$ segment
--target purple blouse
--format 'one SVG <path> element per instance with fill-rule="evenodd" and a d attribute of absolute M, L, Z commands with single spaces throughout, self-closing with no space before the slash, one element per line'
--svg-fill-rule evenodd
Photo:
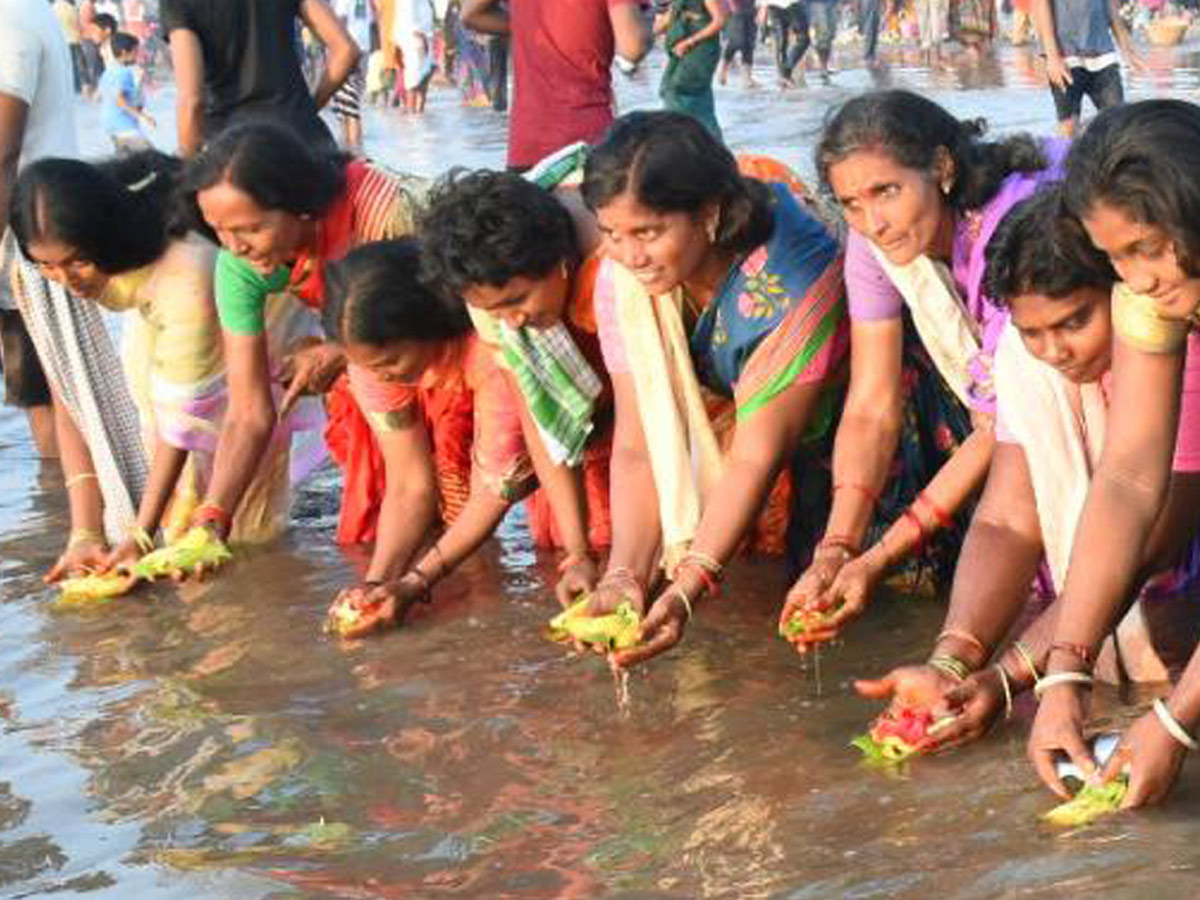
<path fill-rule="evenodd" d="M 983 280 L 986 267 L 985 248 L 1000 222 L 1011 208 L 1047 184 L 1061 180 L 1063 161 L 1070 143 L 1061 139 L 1047 139 L 1040 144 L 1048 163 L 1046 169 L 1030 173 L 1017 172 L 1005 178 L 994 197 L 982 207 L 962 215 L 956 224 L 951 261 L 952 276 L 969 313 L 982 328 L 982 350 L 970 366 L 975 383 L 971 392 L 972 406 L 982 412 L 995 413 L 995 396 L 991 373 L 991 361 L 1007 318 L 1007 311 L 998 307 L 983 292 Z M 849 313 L 852 321 L 874 321 L 900 318 L 905 300 L 873 254 L 868 239 L 851 230 L 847 243 L 844 269 Z"/>

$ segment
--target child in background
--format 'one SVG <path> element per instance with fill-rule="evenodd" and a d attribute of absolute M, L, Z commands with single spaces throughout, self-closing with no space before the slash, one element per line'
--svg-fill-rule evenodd
<path fill-rule="evenodd" d="M 385 67 L 385 58 L 382 49 L 377 49 L 370 53 L 367 63 L 365 81 L 366 100 L 368 104 L 377 106 L 385 103 L 388 90 Z"/>
<path fill-rule="evenodd" d="M 103 127 L 111 139 L 118 154 L 128 154 L 153 147 L 141 129 L 143 121 L 151 127 L 155 125 L 154 118 L 144 111 L 144 98 L 134 67 L 139 45 L 138 38 L 124 32 L 117 32 L 111 40 L 115 63 L 106 69 L 100 81 L 99 90 L 102 106 L 101 117 Z"/>

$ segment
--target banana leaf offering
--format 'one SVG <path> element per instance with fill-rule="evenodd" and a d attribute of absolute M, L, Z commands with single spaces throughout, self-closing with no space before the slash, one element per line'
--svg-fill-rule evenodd
<path fill-rule="evenodd" d="M 341 594 L 329 612 L 326 627 L 326 631 L 342 636 L 369 628 L 373 628 L 383 612 L 384 606 L 383 600 L 366 603 L 355 603 L 355 594 L 348 589 Z"/>
<path fill-rule="evenodd" d="M 128 592 L 137 584 L 139 578 L 131 573 L 113 572 L 87 574 L 66 579 L 61 582 L 59 595 L 55 604 L 62 607 L 82 607 L 105 602 Z"/>
<path fill-rule="evenodd" d="M 926 709 L 908 707 L 887 710 L 876 719 L 869 731 L 854 738 L 850 743 L 863 753 L 865 761 L 871 764 L 886 766 L 898 765 L 919 752 L 918 745 L 930 733 L 934 720 L 932 713 Z"/>
<path fill-rule="evenodd" d="M 811 632 L 821 630 L 830 621 L 837 611 L 837 607 L 823 610 L 804 608 L 795 613 L 787 622 L 780 626 L 779 632 L 782 637 L 789 639 L 795 638 Z"/>
<path fill-rule="evenodd" d="M 227 546 L 208 529 L 203 527 L 193 527 L 181 538 L 169 545 L 154 551 L 141 558 L 131 569 L 143 580 L 152 581 L 162 577 L 168 577 L 178 572 L 190 573 L 199 565 L 217 567 L 233 558 Z"/>
<path fill-rule="evenodd" d="M 1120 777 L 1101 785 L 1085 784 L 1072 799 L 1058 805 L 1042 816 L 1043 821 L 1056 826 L 1067 827 L 1080 827 L 1091 823 L 1098 818 L 1119 810 L 1128 788 L 1128 780 L 1124 777 Z"/>
<path fill-rule="evenodd" d="M 191 572 L 199 565 L 216 567 L 231 559 L 232 555 L 226 545 L 206 528 L 196 527 L 170 545 L 151 552 L 126 569 L 103 573 L 91 573 L 66 579 L 60 584 L 60 593 L 57 603 L 61 606 L 80 606 L 103 602 L 127 593 L 143 580 L 148 582 L 173 575 L 177 572 Z"/>
<path fill-rule="evenodd" d="M 602 646 L 610 650 L 622 650 L 634 647 L 639 643 L 641 618 L 629 601 L 622 601 L 613 613 L 603 616 L 589 617 L 584 613 L 591 596 L 584 594 L 578 601 L 550 620 L 548 627 L 550 640 L 565 642 L 574 639 L 586 644 Z"/>

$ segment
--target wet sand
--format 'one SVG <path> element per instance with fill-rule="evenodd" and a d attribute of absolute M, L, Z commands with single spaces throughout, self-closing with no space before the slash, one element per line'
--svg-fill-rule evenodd
<path fill-rule="evenodd" d="M 705 607 L 678 650 L 632 676 L 630 715 L 619 715 L 611 676 L 600 660 L 573 656 L 542 638 L 542 626 L 552 613 L 553 560 L 533 553 L 517 516 L 399 632 L 349 647 L 320 633 L 323 608 L 363 561 L 332 544 L 337 482 L 327 471 L 306 487 L 285 541 L 239 560 L 212 585 L 154 589 L 89 613 L 55 614 L 39 578 L 59 550 L 68 526 L 58 469 L 38 466 L 14 412 L 2 409 L 0 424 L 0 897 L 79 895 L 119 898 L 664 898 L 1171 898 L 1191 895 L 1199 884 L 1194 815 L 1200 782 L 1188 771 L 1169 806 L 1066 834 L 1049 832 L 1036 817 L 1053 804 L 1023 757 L 1029 712 L 963 753 L 918 762 L 893 777 L 862 768 L 847 743 L 877 710 L 851 692 L 850 681 L 920 657 L 940 625 L 940 602 L 897 596 L 882 597 L 843 642 L 805 663 L 773 634 L 785 577 L 778 562 L 746 559 L 735 566 L 723 600 Z M 872 77 L 847 55 L 834 82 L 781 95 L 772 88 L 719 90 L 721 123 L 735 148 L 775 154 L 809 174 L 812 141 L 829 106 L 876 82 L 914 86 L 962 115 L 985 115 L 997 129 L 1050 133 L 1054 107 L 1026 52 L 1003 47 L 998 59 L 932 74 L 889 47 L 890 68 Z M 372 111 L 367 120 L 368 152 L 402 169 L 433 175 L 452 165 L 501 165 L 504 117 L 459 106 L 455 93 L 434 93 L 424 120 Z M 1153 72 L 1133 79 L 1130 96 L 1192 95 L 1198 82 L 1197 54 L 1188 49 L 1148 52 Z M 617 76 L 622 109 L 655 105 L 656 63 L 629 82 Z M 89 151 L 100 152 L 97 109 L 80 103 L 80 130 Z M 169 89 L 151 99 L 163 145 L 171 145 Z M 1123 722 L 1133 708 L 1101 690 L 1101 707 Z M 765 48 L 757 77 L 772 81 Z"/>

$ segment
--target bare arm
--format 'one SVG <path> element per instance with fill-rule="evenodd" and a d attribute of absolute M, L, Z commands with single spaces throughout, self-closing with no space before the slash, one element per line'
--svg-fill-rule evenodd
<path fill-rule="evenodd" d="M 963 443 L 943 465 L 921 493 L 930 504 L 936 505 L 937 511 L 926 504 L 917 502 L 911 510 L 927 530 L 919 534 L 906 516 L 893 524 L 864 555 L 873 557 L 882 570 L 904 559 L 919 546 L 925 535 L 934 533 L 943 524 L 938 521 L 938 512 L 953 516 L 978 489 L 988 476 L 992 455 L 996 445 L 993 431 L 990 427 L 973 430 Z"/>
<path fill-rule="evenodd" d="M 1051 84 L 1063 89 L 1073 81 L 1063 58 L 1061 48 L 1057 38 L 1053 6 L 1053 0 L 1032 0 L 1031 16 L 1046 57 L 1047 76 Z"/>
<path fill-rule="evenodd" d="M 680 56 L 684 55 L 693 48 L 703 42 L 718 35 L 723 28 L 728 18 L 728 11 L 723 0 L 705 0 L 705 6 L 711 17 L 709 24 L 700 30 L 679 41 L 670 49 L 675 55 Z"/>
<path fill-rule="evenodd" d="M 970 524 L 957 565 L 944 630 L 965 632 L 977 638 L 989 651 L 997 647 L 1015 623 L 1029 596 L 1030 588 L 1043 552 L 1043 545 L 1032 480 L 1024 451 L 1020 445 L 1013 443 L 998 443 L 984 491 Z M 979 668 L 989 657 L 970 642 L 948 635 L 938 647 Z"/>
<path fill-rule="evenodd" d="M 193 156 L 203 144 L 204 120 L 204 87 L 205 69 L 201 44 L 197 35 L 190 30 L 176 28 L 169 33 L 169 45 L 176 86 L 176 112 L 178 152 L 183 158 Z"/>
<path fill-rule="evenodd" d="M 493 533 L 509 509 L 511 504 L 496 494 L 487 483 L 477 464 L 472 470 L 470 497 L 459 515 L 431 549 L 424 554 L 414 568 L 419 569 L 431 585 L 442 579 L 474 553 Z"/>
<path fill-rule="evenodd" d="M 438 488 L 433 458 L 424 426 L 415 415 L 410 415 L 411 420 L 396 430 L 376 435 L 385 464 L 386 488 L 380 511 L 377 534 L 371 562 L 366 575 L 366 581 L 383 581 L 397 577 L 409 566 L 414 555 L 436 523 L 438 510 Z"/>
<path fill-rule="evenodd" d="M 302 0 L 300 7 L 300 16 L 310 30 L 326 48 L 326 65 L 313 95 L 318 109 L 323 108 L 355 69 L 363 52 L 356 44 L 329 5 L 323 0 Z"/>
<path fill-rule="evenodd" d="M 1149 354 L 1134 349 L 1118 337 L 1113 344 L 1113 394 L 1103 454 L 1091 483 L 1074 540 L 1066 582 L 1060 597 L 1047 669 L 1052 673 L 1087 669 L 1141 567 L 1147 539 L 1161 511 L 1168 485 L 1177 428 L 1183 354 Z M 1028 754 L 1043 782 L 1062 797 L 1068 794 L 1053 766 L 1056 753 L 1065 752 L 1089 775 L 1096 767 L 1082 734 L 1087 710 L 1079 684 L 1063 683 L 1044 691 L 1028 744 Z M 1131 794 L 1140 797 L 1143 768 L 1140 739 L 1134 751 Z M 1155 734 L 1161 749 L 1162 729 L 1138 729 Z"/>
<path fill-rule="evenodd" d="M 609 15 L 614 34 L 616 54 L 632 63 L 637 63 L 647 54 L 652 44 L 650 22 L 643 14 L 637 3 L 623 3 L 609 8 Z"/>
<path fill-rule="evenodd" d="M 25 102 L 10 94 L 0 93 L 0 235 L 6 230 L 8 225 L 10 199 L 17 175 L 29 107 Z"/>
<path fill-rule="evenodd" d="M 825 384 L 819 383 L 795 383 L 746 420 L 738 424 L 731 447 L 725 457 L 722 478 L 705 500 L 704 509 L 691 549 L 699 558 L 710 557 L 722 564 L 729 560 L 758 515 L 777 476 L 796 450 Z M 616 655 L 615 661 L 621 666 L 637 664 L 670 649 L 679 641 L 692 608 L 706 591 L 706 579 L 699 566 L 680 566 L 671 585 L 659 596 L 642 628 L 642 645 Z M 689 600 L 685 605 L 680 594 Z"/>
<path fill-rule="evenodd" d="M 613 374 L 615 417 L 613 449 L 610 464 L 610 500 L 613 542 L 608 565 L 610 570 L 620 567 L 632 570 L 643 585 L 650 585 L 661 539 L 658 498 L 645 437 L 637 408 L 636 389 L 630 374 Z"/>
<path fill-rule="evenodd" d="M 87 473 L 94 473 L 95 469 L 88 445 L 62 401 L 54 393 L 53 400 L 56 431 L 64 477 L 68 481 Z M 94 530 L 103 534 L 103 499 L 98 480 L 94 478 L 86 478 L 74 483 L 68 490 L 71 528 Z"/>
<path fill-rule="evenodd" d="M 510 33 L 508 13 L 500 5 L 500 0 L 464 0 L 461 16 L 461 20 L 466 27 L 481 33 L 501 35 L 506 35 Z"/>
<path fill-rule="evenodd" d="M 223 336 L 230 396 L 229 410 L 222 424 L 215 456 L 213 476 L 205 499 L 231 516 L 235 513 L 264 455 L 275 425 L 276 413 L 271 393 L 265 334 L 245 335 L 223 331 Z"/>
<path fill-rule="evenodd" d="M 103 566 L 106 544 L 103 525 L 103 499 L 98 480 L 87 473 L 95 474 L 93 461 L 85 440 L 58 396 L 53 394 L 55 427 L 63 472 L 66 479 L 70 514 L 71 532 L 64 551 L 45 576 L 46 582 L 53 582 L 77 572 L 82 568 Z"/>
<path fill-rule="evenodd" d="M 1113 384 L 1114 392 L 1104 450 L 1087 496 L 1072 550 L 1070 566 L 1063 591 L 1056 640 L 1098 647 L 1123 597 L 1127 595 L 1142 562 L 1147 540 L 1162 510 L 1169 483 L 1178 419 L 1181 354 L 1150 354 L 1137 351 L 1118 338 L 1114 340 Z"/>
<path fill-rule="evenodd" d="M 846 402 L 835 440 L 833 460 L 834 484 L 846 487 L 836 491 L 825 534 L 845 537 L 855 544 L 860 542 L 871 522 L 874 497 L 880 492 L 892 464 L 900 434 L 903 410 L 901 384 L 903 325 L 900 319 L 870 322 L 854 322 L 851 334 L 851 377 Z"/>
<path fill-rule="evenodd" d="M 152 535 L 158 527 L 176 486 L 188 456 L 188 452 L 166 442 L 162 437 L 157 436 L 151 467 L 137 517 L 137 526 L 144 529 Z"/>
<path fill-rule="evenodd" d="M 1131 67 L 1141 69 L 1143 61 L 1134 48 L 1130 32 L 1121 13 L 1120 6 L 1117 0 L 1108 0 L 1110 20 L 1110 29 L 1123 58 Z"/>
<path fill-rule="evenodd" d="M 591 554 L 588 538 L 588 522 L 587 505 L 581 477 L 581 467 L 572 467 L 554 463 L 545 448 L 542 438 L 523 398 L 514 376 L 506 371 L 504 376 L 514 397 L 520 398 L 517 403 L 520 414 L 522 432 L 528 452 L 540 485 L 545 492 L 562 538 L 567 557 L 588 558 Z"/>

